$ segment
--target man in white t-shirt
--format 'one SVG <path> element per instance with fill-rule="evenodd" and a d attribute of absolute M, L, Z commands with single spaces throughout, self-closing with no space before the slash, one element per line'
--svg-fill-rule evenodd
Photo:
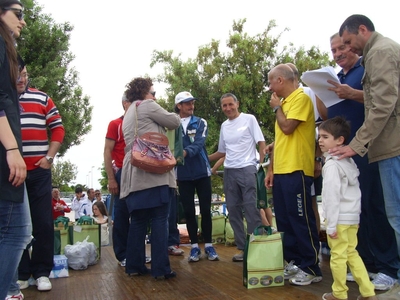
<path fill-rule="evenodd" d="M 214 161 L 225 157 L 224 164 L 224 191 L 226 199 L 227 208 L 229 212 L 229 220 L 233 229 L 234 233 L 235 242 L 240 252 L 233 257 L 233 261 L 243 261 L 243 253 L 245 245 L 246 235 L 243 222 L 243 211 L 247 224 L 247 232 L 252 233 L 256 227 L 261 226 L 261 217 L 256 205 L 256 166 L 258 162 L 256 155 L 257 151 L 256 147 L 258 143 L 260 161 L 263 161 L 264 156 L 265 140 L 256 118 L 252 115 L 238 112 L 239 102 L 234 94 L 228 93 L 221 96 L 221 107 L 228 119 L 222 124 L 220 133 L 218 151 L 208 156 L 210 161 Z"/>

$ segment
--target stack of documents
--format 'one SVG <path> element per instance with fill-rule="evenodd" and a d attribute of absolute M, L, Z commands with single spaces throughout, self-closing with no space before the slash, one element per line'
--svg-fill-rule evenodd
<path fill-rule="evenodd" d="M 340 84 L 340 82 L 334 69 L 335 68 L 328 66 L 330 67 L 324 67 L 320 69 L 309 71 L 304 72 L 301 79 L 307 86 L 311 88 L 318 97 L 324 103 L 327 108 L 333 105 L 338 103 L 345 99 L 340 99 L 335 92 L 327 89 L 335 86 L 327 82 L 327 80 L 331 80 L 336 82 Z"/>

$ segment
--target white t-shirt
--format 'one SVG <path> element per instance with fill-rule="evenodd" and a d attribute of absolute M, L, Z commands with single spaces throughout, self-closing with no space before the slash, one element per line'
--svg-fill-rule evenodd
<path fill-rule="evenodd" d="M 308 95 L 311 99 L 313 104 L 315 120 L 316 122 L 320 117 L 320 116 L 318 112 L 316 100 L 316 94 L 311 90 L 312 89 L 308 87 L 304 87 L 300 86 L 303 88 L 304 93 Z"/>
<path fill-rule="evenodd" d="M 238 117 L 232 120 L 227 120 L 222 123 L 219 141 L 218 152 L 226 153 L 224 164 L 224 168 L 242 168 L 250 165 L 257 166 L 257 157 L 256 155 L 257 151 L 256 146 L 258 142 L 265 140 L 256 118 L 253 115 L 241 113 Z"/>

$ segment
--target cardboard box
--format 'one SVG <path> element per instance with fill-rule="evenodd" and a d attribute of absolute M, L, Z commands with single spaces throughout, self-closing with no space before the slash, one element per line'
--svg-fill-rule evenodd
<path fill-rule="evenodd" d="M 64 255 L 54 255 L 54 263 L 53 268 L 50 274 L 49 278 L 54 278 L 69 277 L 68 266 L 68 260 L 66 256 Z"/>

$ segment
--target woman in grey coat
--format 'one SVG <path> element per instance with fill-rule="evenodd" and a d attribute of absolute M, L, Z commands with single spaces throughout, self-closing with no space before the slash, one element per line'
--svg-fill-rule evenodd
<path fill-rule="evenodd" d="M 136 78 L 127 85 L 126 94 L 128 101 L 132 103 L 126 113 L 123 122 L 123 133 L 126 144 L 125 153 L 122 170 L 120 198 L 126 202 L 131 219 L 127 245 L 126 272 L 131 275 L 143 275 L 151 271 L 145 267 L 145 239 L 148 223 L 151 223 L 151 254 L 152 260 L 151 275 L 156 278 L 163 277 L 167 279 L 176 276 L 175 272 L 171 271 L 167 249 L 168 233 L 168 215 L 171 198 L 175 197 L 176 181 L 174 171 L 162 174 L 149 173 L 133 166 L 130 162 L 132 144 L 137 130 L 138 137 L 147 132 L 157 132 L 165 134 L 166 129 L 177 129 L 180 125 L 180 119 L 177 114 L 168 112 L 156 103 L 155 93 L 151 78 Z"/>

